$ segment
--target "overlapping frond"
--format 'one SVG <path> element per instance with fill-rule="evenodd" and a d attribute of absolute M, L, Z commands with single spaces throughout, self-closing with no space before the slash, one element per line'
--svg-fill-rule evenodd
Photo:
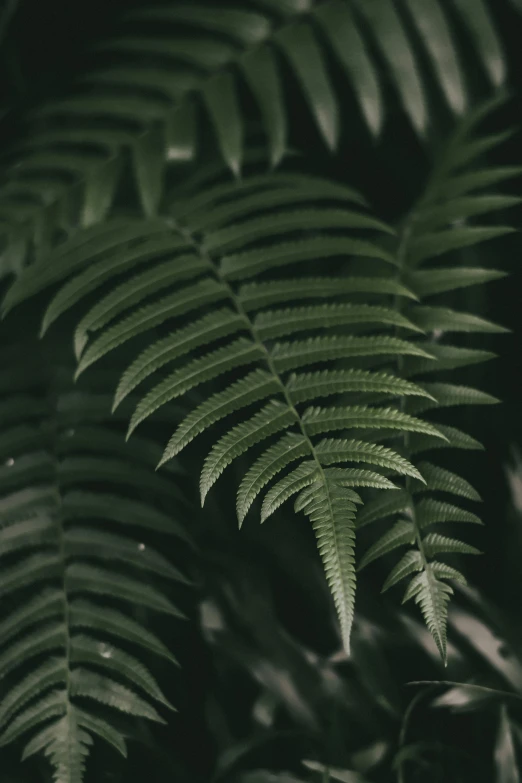
<path fill-rule="evenodd" d="M 82 397 L 63 386 L 60 373 L 46 360 L 38 361 L 38 345 L 24 342 L 4 352 L 2 359 L 11 369 L 0 382 L 0 424 L 0 559 L 2 564 L 0 634 L 0 744 L 21 740 L 25 743 L 24 758 L 43 752 L 51 762 L 55 783 L 81 783 L 90 746 L 98 736 L 126 755 L 125 740 L 120 719 L 112 721 L 107 706 L 123 716 L 138 716 L 163 723 L 161 712 L 172 707 L 141 658 L 151 653 L 177 663 L 160 639 L 134 617 L 136 610 L 182 617 L 169 595 L 171 585 L 188 580 L 156 547 L 161 536 L 172 535 L 191 545 L 183 526 L 167 508 L 182 508 L 182 497 L 175 483 L 153 473 L 156 445 L 145 440 L 124 454 L 122 434 L 108 427 L 107 397 L 93 395 L 90 411 L 84 409 Z M 98 423 L 92 423 L 94 410 L 97 406 Z"/>
<path fill-rule="evenodd" d="M 180 398 L 191 408 L 169 440 L 159 464 L 164 465 L 200 436 L 212 440 L 201 474 L 201 500 L 232 463 L 243 470 L 236 503 L 240 524 L 258 498 L 263 520 L 296 493 L 296 507 L 308 514 L 328 546 L 320 547 L 348 646 L 355 580 L 352 555 L 355 496 L 343 491 L 366 487 L 383 488 L 382 496 L 362 510 L 361 525 L 390 515 L 403 514 L 389 541 L 385 535 L 363 561 L 363 565 L 407 543 L 420 553 L 419 580 L 410 596 L 418 599 L 443 656 L 445 652 L 445 616 L 449 589 L 434 584 L 454 572 L 434 557 L 444 552 L 472 552 L 468 545 L 434 539 L 426 527 L 439 522 L 476 521 L 473 516 L 445 503 L 415 502 L 423 483 L 472 499 L 473 491 L 466 482 L 431 465 L 426 479 L 409 460 L 433 448 L 481 448 L 471 436 L 451 426 L 417 417 L 448 406 L 495 403 L 495 398 L 462 384 L 431 381 L 433 372 L 460 368 L 492 357 L 486 352 L 446 342 L 446 334 L 502 333 L 503 329 L 487 319 L 447 307 L 443 297 L 453 290 L 499 278 L 500 272 L 458 266 L 459 251 L 509 233 L 510 228 L 475 224 L 488 211 L 512 205 L 516 199 L 480 192 L 519 172 L 514 168 L 481 169 L 479 159 L 504 137 L 475 139 L 475 127 L 487 110 L 481 109 L 466 119 L 448 145 L 424 194 L 395 239 L 393 230 L 367 213 L 363 198 L 351 188 L 302 174 L 257 174 L 239 184 L 219 179 L 173 200 L 166 216 L 138 221 L 116 218 L 78 233 L 25 273 L 6 295 L 6 310 L 49 286 L 60 284 L 44 315 L 44 332 L 61 314 L 84 307 L 74 336 L 79 374 L 123 348 L 144 344 L 120 380 L 114 403 L 115 411 L 130 394 L 137 401 L 127 434 Z M 383 479 L 392 472 L 406 477 L 405 495 Z M 450 207 L 453 199 L 462 211 L 468 216 L 455 222 Z M 340 508 L 346 511 L 347 529 L 340 535 Z M 384 438 L 398 439 L 398 446 L 381 446 Z M 296 212 L 303 195 L 307 207 Z M 337 430 L 340 437 L 322 437 Z"/>
<path fill-rule="evenodd" d="M 103 293 L 81 318 L 75 337 L 79 373 L 142 335 L 148 343 L 122 375 L 114 400 L 115 411 L 129 395 L 141 397 L 130 419 L 129 435 L 149 417 L 177 399 L 197 400 L 169 440 L 159 465 L 166 463 L 201 435 L 213 440 L 201 472 L 202 502 L 221 474 L 241 457 L 251 463 L 239 488 L 237 509 L 240 523 L 259 494 L 268 491 L 261 506 L 264 519 L 295 493 L 311 490 L 324 505 L 320 528 L 331 525 L 331 542 L 336 542 L 342 522 L 344 487 L 393 486 L 384 476 L 361 469 L 361 463 L 400 474 L 420 476 L 410 464 L 391 449 L 349 435 L 375 429 L 398 429 L 439 436 L 435 428 L 410 415 L 399 414 L 392 406 L 374 408 L 364 405 L 328 406 L 327 397 L 379 395 L 385 401 L 411 395 L 431 398 L 430 392 L 391 373 L 365 369 L 356 365 L 373 357 L 415 356 L 430 361 L 429 351 L 390 334 L 397 327 L 416 334 L 420 329 L 396 310 L 383 304 L 391 295 L 411 299 L 409 288 L 393 281 L 394 257 L 378 245 L 377 237 L 394 232 L 358 206 L 365 201 L 350 188 L 304 175 L 273 174 L 254 177 L 249 186 L 250 209 L 245 217 L 244 187 L 233 183 L 216 186 L 212 192 L 185 199 L 181 210 L 176 203 L 158 230 L 159 219 L 143 223 L 139 241 L 135 222 L 130 222 L 131 239 L 127 242 L 121 221 L 87 229 L 62 245 L 47 259 L 37 264 L 11 288 L 6 300 L 7 308 L 48 285 L 64 281 L 45 312 L 44 331 L 57 317 L 99 290 Z M 323 555 L 338 604 L 346 646 L 353 609 L 354 576 L 352 558 L 330 548 Z M 315 205 L 301 213 L 294 212 L 301 193 L 315 192 Z M 369 269 L 364 277 L 349 271 L 359 259 L 365 258 Z M 300 507 L 319 525 L 317 507 L 311 500 Z M 312 275 L 321 263 L 321 277 L 291 276 L 309 268 Z M 347 433 L 347 438 L 320 438 L 325 432 Z M 342 474 L 329 465 L 349 463 Z M 210 391 L 197 403 L 200 388 Z M 89 247 L 96 262 L 86 260 Z M 227 424 L 239 413 L 240 423 Z"/>
<path fill-rule="evenodd" d="M 454 333 L 503 332 L 502 327 L 474 315 L 450 309 L 431 298 L 449 293 L 464 286 L 488 282 L 502 276 L 502 272 L 447 264 L 444 256 L 466 246 L 507 234 L 510 228 L 482 226 L 468 221 L 496 209 L 512 206 L 518 199 L 487 192 L 489 187 L 521 171 L 507 168 L 503 171 L 488 169 L 482 159 L 485 151 L 502 141 L 502 137 L 477 137 L 475 128 L 494 103 L 483 107 L 468 116 L 449 141 L 436 164 L 431 183 L 403 226 L 399 254 L 402 266 L 397 281 L 406 285 L 418 296 L 419 303 L 411 305 L 402 300 L 396 300 L 401 313 L 429 333 L 414 342 L 432 353 L 432 361 L 405 356 L 398 361 L 398 374 L 416 382 L 431 398 L 405 399 L 400 410 L 416 416 L 454 406 L 494 404 L 498 400 L 482 391 L 452 382 L 431 382 L 433 372 L 455 370 L 493 357 L 488 352 L 452 344 Z M 478 550 L 456 538 L 438 532 L 434 524 L 481 523 L 475 514 L 447 500 L 447 496 L 474 501 L 480 500 L 478 493 L 465 479 L 430 462 L 417 464 L 426 484 L 409 479 L 401 493 L 384 491 L 364 507 L 359 517 L 359 525 L 400 517 L 367 551 L 361 562 L 362 567 L 398 548 L 409 547 L 387 578 L 384 590 L 410 577 L 404 600 L 415 599 L 444 659 L 446 654 L 446 628 L 447 606 L 453 590 L 446 580 L 465 581 L 460 571 L 438 559 L 442 554 L 477 554 Z M 467 434 L 440 423 L 437 416 L 436 428 L 447 440 L 434 441 L 430 434 L 409 434 L 404 427 L 402 454 L 411 459 L 437 447 L 480 448 L 479 444 Z M 468 174 L 468 165 L 473 163 L 473 174 Z"/>
<path fill-rule="evenodd" d="M 462 114 L 468 102 L 458 42 L 463 27 L 491 84 L 497 88 L 504 80 L 506 62 L 485 0 L 372 0 L 335 0 L 282 3 L 245 0 L 241 7 L 202 2 L 198 4 L 182 2 L 137 8 L 123 16 L 120 36 L 94 47 L 99 66 L 82 77 L 73 96 L 44 105 L 36 114 L 32 128 L 14 156 L 0 189 L 1 228 L 6 240 L 0 271 L 18 273 L 28 259 L 44 255 L 62 233 L 101 222 L 110 209 L 129 158 L 139 199 L 146 216 L 155 215 L 162 198 L 167 165 L 195 158 L 201 122 L 212 128 L 224 161 L 238 175 L 245 156 L 245 88 L 249 92 L 267 135 L 270 161 L 276 165 L 285 154 L 290 121 L 285 95 L 287 74 L 302 96 L 325 144 L 334 150 L 340 138 L 340 78 L 348 81 L 370 132 L 378 136 L 384 124 L 389 80 L 414 129 L 423 136 L 430 121 L 425 77 L 434 79 L 451 112 Z"/>

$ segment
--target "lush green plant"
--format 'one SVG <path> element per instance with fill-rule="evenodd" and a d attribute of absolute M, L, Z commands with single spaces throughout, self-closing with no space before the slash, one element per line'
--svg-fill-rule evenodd
<path fill-rule="evenodd" d="M 191 6 L 173 1 L 155 9 L 143 4 L 123 16 L 122 36 L 94 47 L 97 68 L 81 75 L 74 95 L 41 105 L 5 172 L 0 198 L 4 244 L 0 268 L 6 279 L 0 450 L 2 596 L 0 675 L 4 679 L 0 715 L 2 745 L 22 740 L 24 759 L 42 753 L 50 759 L 56 783 L 82 783 L 92 738 L 101 737 L 123 754 L 141 719 L 168 720 L 171 694 L 150 674 L 156 658 L 175 661 L 181 630 L 170 652 L 154 614 L 183 617 L 188 572 L 198 571 L 206 643 L 256 674 L 262 686 L 256 720 L 268 727 L 279 704 L 301 724 L 321 756 L 322 708 L 336 715 L 332 732 L 357 719 L 348 707 L 350 687 L 336 671 L 335 661 L 352 661 L 365 686 L 380 691 L 372 708 L 400 721 L 404 706 L 376 673 L 384 667 L 379 645 L 390 619 L 363 609 L 351 649 L 357 571 L 384 557 L 384 591 L 408 579 L 403 601 L 414 599 L 446 664 L 448 605 L 455 584 L 466 584 L 459 556 L 479 551 L 453 534 L 454 524 L 481 522 L 468 505 L 481 497 L 452 459 L 430 454 L 437 449 L 481 449 L 476 440 L 439 414 L 444 408 L 497 403 L 497 399 L 462 382 L 459 370 L 494 358 L 476 337 L 506 330 L 460 303 L 461 291 L 501 278 L 504 273 L 474 259 L 479 245 L 512 232 L 497 216 L 520 201 L 499 191 L 522 169 L 489 163 L 512 131 L 488 132 L 487 123 L 506 98 L 500 92 L 484 104 L 467 87 L 461 60 L 472 70 L 477 60 L 495 89 L 507 78 L 502 49 L 484 0 L 372 0 L 263 0 Z M 312 525 L 337 614 L 344 653 L 335 660 L 297 653 L 260 603 L 254 621 L 281 644 L 280 680 L 286 655 L 309 679 L 306 697 L 287 694 L 254 644 L 222 635 L 223 617 L 241 594 L 241 559 L 220 555 L 237 545 L 207 522 L 226 528 L 235 508 L 240 527 L 254 505 L 264 522 L 291 499 Z M 371 212 L 362 182 L 316 170 L 306 146 L 318 142 L 307 114 L 332 152 L 350 132 L 344 117 L 357 103 L 341 99 L 347 76 L 360 107 L 357 138 L 382 134 L 390 81 L 431 163 L 413 204 L 382 220 Z M 359 727 L 372 752 L 322 760 L 344 769 L 330 774 L 353 782 L 393 756 L 400 781 L 412 760 L 423 762 L 426 748 L 407 745 L 408 711 L 400 731 L 402 750 Z M 493 683 L 487 695 L 502 702 L 497 753 L 501 770 L 515 763 L 507 692 Z M 199 476 L 201 505 L 222 473 L 224 489 L 209 511 L 197 511 L 193 477 Z M 453 689 L 437 706 L 468 704 L 469 686 L 447 680 Z M 235 774 L 232 730 L 214 775 Z M 289 104 L 312 135 L 303 139 L 289 120 Z M 423 638 L 415 619 L 399 614 L 413 638 Z M 314 611 L 311 584 L 302 611 Z M 283 551 L 276 524 L 269 539 Z M 170 681 L 169 671 L 157 665 L 159 681 Z M 287 102 L 299 85 L 304 101 Z M 247 591 L 263 588 L 246 576 Z M 309 759 L 312 774 L 324 768 Z"/>

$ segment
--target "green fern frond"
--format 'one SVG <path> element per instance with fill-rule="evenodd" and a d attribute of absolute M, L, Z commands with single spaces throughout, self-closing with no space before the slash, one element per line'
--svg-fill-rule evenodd
<path fill-rule="evenodd" d="M 469 195 L 475 189 L 485 190 L 515 174 L 509 167 L 493 169 L 485 168 L 480 160 L 482 155 L 505 138 L 503 134 L 497 137 L 473 138 L 477 125 L 496 106 L 494 101 L 467 116 L 443 149 L 425 192 L 404 223 L 399 248 L 401 271 L 396 279 L 415 293 L 420 302 L 412 305 L 396 297 L 395 303 L 400 312 L 429 334 L 417 342 L 433 356 L 429 359 L 397 354 L 397 375 L 417 383 L 430 397 L 402 398 L 401 411 L 418 416 L 427 412 L 453 406 L 497 403 L 496 398 L 479 390 L 452 382 L 425 382 L 422 376 L 460 368 L 493 358 L 493 354 L 473 348 L 450 345 L 447 337 L 453 333 L 502 333 L 505 329 L 473 314 L 460 312 L 441 306 L 425 305 L 424 299 L 454 291 L 462 287 L 497 279 L 503 275 L 495 270 L 437 264 L 439 257 L 508 233 L 509 228 L 469 225 L 469 220 L 515 204 L 517 200 L 497 194 Z M 479 554 L 479 549 L 455 538 L 431 531 L 434 524 L 481 523 L 476 514 L 438 498 L 440 492 L 475 501 L 481 499 L 473 487 L 459 475 L 423 461 L 418 466 L 426 485 L 407 480 L 402 494 L 390 492 L 366 505 L 360 516 L 361 524 L 399 514 L 407 517 L 400 519 L 368 549 L 361 563 L 361 567 L 403 545 L 413 546 L 393 568 L 384 584 L 385 591 L 413 573 L 404 601 L 415 597 L 444 661 L 446 656 L 447 605 L 453 592 L 445 580 L 465 581 L 460 571 L 433 558 L 441 554 Z M 437 423 L 437 430 L 447 441 L 437 440 L 431 434 L 404 431 L 402 453 L 409 459 L 436 448 L 480 449 L 481 445 L 471 436 L 452 427 Z M 465 3 L 458 3 L 459 10 L 471 14 Z M 471 174 L 466 171 L 471 160 L 476 168 Z M 477 21 L 485 9 L 477 6 Z"/>
<path fill-rule="evenodd" d="M 391 486 L 383 476 L 354 467 L 326 474 L 327 466 L 342 463 L 364 463 L 421 479 L 414 467 L 396 452 L 369 442 L 339 439 L 314 443 L 314 436 L 333 429 L 388 427 L 395 430 L 399 425 L 438 437 L 437 429 L 389 408 L 348 407 L 312 418 L 298 409 L 301 403 L 343 393 L 361 394 L 378 393 L 391 400 L 406 395 L 430 396 L 422 388 L 393 374 L 353 368 L 335 369 L 335 360 L 353 360 L 359 357 L 411 355 L 429 359 L 431 353 L 412 341 L 366 333 L 400 328 L 418 333 L 419 329 L 386 302 L 389 295 L 415 298 L 408 288 L 379 272 L 381 262 L 396 264 L 396 259 L 373 238 L 389 228 L 351 204 L 364 201 L 354 190 L 321 180 L 285 174 L 260 176 L 249 186 L 246 211 L 230 209 L 244 197 L 245 185 L 215 185 L 210 204 L 199 196 L 184 202 L 182 219 L 164 218 L 163 231 L 158 228 L 159 219 L 142 223 L 126 242 L 123 221 L 116 221 L 112 229 L 86 229 L 83 243 L 78 235 L 58 247 L 52 259 L 37 263 L 32 270 L 43 288 L 62 279 L 62 286 L 48 308 L 44 326 L 100 288 L 105 295 L 83 315 L 75 333 L 75 348 L 79 361 L 77 374 L 141 335 L 153 334 L 153 340 L 121 376 L 113 408 L 169 365 L 175 366 L 143 393 L 130 420 L 129 435 L 146 419 L 179 397 L 187 397 L 205 383 L 218 387 L 180 422 L 158 465 L 162 465 L 217 422 L 259 402 L 263 407 L 216 440 L 204 462 L 201 480 L 202 500 L 226 467 L 266 438 L 283 435 L 254 461 L 238 492 L 238 516 L 241 522 L 257 495 L 295 459 L 306 460 L 296 467 L 298 478 L 310 460 L 322 481 L 312 486 L 319 494 L 336 492 L 324 486 L 325 477 L 347 497 L 350 486 Z M 116 583 L 102 565 L 75 564 L 71 569 L 71 582 L 76 592 L 92 579 L 100 596 L 112 595 L 167 612 L 173 610 L 150 588 L 138 595 L 123 577 Z M 320 262 L 323 275 L 316 294 L 310 278 L 257 281 L 258 275 L 291 263 L 312 266 Z M 358 256 L 376 260 L 374 277 L 339 277 L 339 265 Z M 261 507 L 263 519 L 285 500 L 290 486 L 283 476 L 266 497 Z M 22 278 L 13 288 L 7 308 L 37 289 Z M 326 362 L 332 369 L 287 376 L 288 370 Z M 302 187 L 311 201 L 313 184 L 315 208 L 295 213 Z M 354 602 L 352 594 L 341 613 L 345 640 Z M 83 473 L 103 470 L 102 464 L 83 463 L 77 467 Z M 117 559 L 128 566 L 134 555 L 122 547 Z M 155 330 L 168 323 L 170 334 L 157 340 Z M 106 463 L 109 474 L 119 480 L 118 464 Z M 360 294 L 372 295 L 375 304 L 358 303 Z M 269 302 L 284 304 L 284 309 L 264 309 Z M 87 263 L 87 247 L 94 249 L 94 263 Z M 327 519 L 332 526 L 340 525 L 332 511 Z M 290 482 L 302 499 L 304 486 Z M 285 337 L 287 341 L 273 345 L 274 339 Z M 345 302 L 328 301 L 341 295 Z M 65 280 L 67 267 L 74 273 Z M 304 331 L 305 340 L 295 339 Z"/>
<path fill-rule="evenodd" d="M 284 75 L 300 89 L 323 142 L 331 149 L 337 148 L 342 128 L 338 93 L 330 72 L 332 59 L 338 62 L 352 87 L 370 133 L 378 136 L 384 124 L 386 91 L 382 87 L 389 74 L 405 112 L 417 133 L 424 136 L 430 121 L 424 76 L 434 79 L 450 109 L 459 115 L 467 106 L 465 79 L 452 31 L 455 15 L 468 30 L 489 81 L 497 88 L 506 75 L 503 53 L 484 0 L 432 0 L 421 4 L 405 0 L 399 9 L 389 0 L 377 0 L 370 5 L 357 0 L 283 4 L 245 1 L 245 8 L 227 7 L 212 9 L 187 4 L 139 8 L 123 17 L 123 35 L 96 47 L 93 56 L 112 59 L 112 66 L 96 69 L 84 76 L 74 96 L 45 105 L 35 115 L 42 123 L 34 125 L 0 192 L 12 252 L 4 261 L 2 273 L 19 272 L 27 260 L 30 244 L 34 239 L 38 256 L 44 255 L 61 229 L 90 226 L 107 217 L 121 176 L 123 156 L 129 155 L 143 213 L 155 216 L 162 201 L 167 166 L 196 158 L 200 119 L 212 127 L 221 155 L 233 174 L 238 175 L 245 157 L 245 114 L 239 82 L 245 81 L 266 134 L 271 164 L 278 164 L 286 152 L 289 120 L 284 98 Z M 430 73 L 425 75 L 424 59 L 417 56 L 419 45 L 429 62 Z"/>
<path fill-rule="evenodd" d="M 166 479 L 154 473 L 155 446 L 146 442 L 137 459 L 121 453 L 122 435 L 100 425 L 81 424 L 83 408 L 76 409 L 77 428 L 70 428 L 61 400 L 66 396 L 58 359 L 37 361 L 35 345 L 19 345 L 15 366 L 26 366 L 30 355 L 35 359 L 32 370 L 38 381 L 24 379 L 23 373 L 8 392 L 15 395 L 29 388 L 37 404 L 25 417 L 38 423 L 25 440 L 5 439 L 3 447 L 10 446 L 13 451 L 1 453 L 5 463 L 0 475 L 2 526 L 0 533 L 0 559 L 3 563 L 0 668 L 3 692 L 0 714 L 0 743 L 4 745 L 20 739 L 25 743 L 24 759 L 41 752 L 49 759 L 56 783 L 82 783 L 87 760 L 94 737 L 101 737 L 125 756 L 125 741 L 118 721 L 112 721 L 105 705 L 132 715 L 163 721 L 154 704 L 172 709 L 150 671 L 130 650 L 137 649 L 177 662 L 159 638 L 131 616 L 136 606 L 178 617 L 182 616 L 164 589 L 154 586 L 157 577 L 172 583 L 187 583 L 187 578 L 149 543 L 151 530 L 187 540 L 187 534 L 171 516 L 160 509 L 162 501 L 167 506 L 177 501 L 179 491 Z M 11 417 L 9 404 L 0 413 L 5 434 L 18 431 L 23 415 Z M 77 697 L 94 699 L 93 712 L 87 711 Z M 64 407 L 70 417 L 74 398 Z M 121 487 L 121 497 L 113 493 Z M 103 595 L 106 606 L 98 602 Z"/>

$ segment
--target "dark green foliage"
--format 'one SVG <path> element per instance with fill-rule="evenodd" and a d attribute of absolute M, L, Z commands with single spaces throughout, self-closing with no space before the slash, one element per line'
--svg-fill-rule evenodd
<path fill-rule="evenodd" d="M 23 117 L 24 131 L 8 151 L 0 184 L 0 267 L 3 315 L 0 392 L 0 742 L 7 755 L 19 752 L 40 781 L 86 783 L 101 776 L 187 780 L 376 783 L 416 780 L 480 780 L 514 783 L 521 735 L 515 702 L 522 690 L 519 641 L 467 585 L 462 554 L 479 554 L 498 533 L 483 526 L 476 507 L 488 482 L 470 481 L 485 426 L 467 410 L 494 410 L 498 385 L 486 383 L 482 369 L 508 329 L 497 323 L 482 291 L 509 272 L 510 210 L 520 203 L 512 187 L 522 168 L 508 164 L 511 130 L 501 127 L 506 95 L 509 11 L 482 0 L 258 0 L 125 5 L 112 35 L 89 43 L 89 65 Z M 487 764 L 479 771 L 441 745 L 414 738 L 413 716 L 428 707 L 495 716 Z M 397 684 L 414 678 L 432 685 L 409 701 Z M 426 625 L 394 599 L 401 582 L 404 604 L 414 598 Z M 400 173 L 391 199 L 380 193 L 395 166 Z M 0 20 L 0 39 L 17 14 L 10 5 Z M 198 759 L 189 758 L 188 738 L 198 737 Z M 510 647 L 504 661 L 492 628 Z M 245 524 L 250 513 L 273 528 Z M 411 146 L 411 160 L 401 159 L 402 139 Z M 173 666 L 183 660 L 182 687 Z M 486 85 L 495 96 L 479 102 Z M 191 580 L 197 552 L 200 574 Z"/>

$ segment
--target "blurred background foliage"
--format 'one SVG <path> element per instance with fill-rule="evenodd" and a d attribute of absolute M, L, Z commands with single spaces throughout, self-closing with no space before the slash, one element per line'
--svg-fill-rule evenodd
<path fill-rule="evenodd" d="M 522 767 L 522 447 L 520 326 L 522 318 L 522 241 L 519 236 L 471 251 L 479 257 L 475 266 L 487 266 L 492 260 L 510 276 L 478 292 L 467 289 L 461 294 L 463 309 L 476 310 L 479 296 L 481 313 L 513 330 L 501 343 L 501 357 L 474 371 L 476 384 L 505 401 L 484 414 L 459 410 L 460 421 L 485 445 L 485 452 L 466 458 L 465 472 L 484 497 L 481 549 L 487 554 L 467 565 L 470 587 L 460 588 L 450 613 L 448 668 L 443 669 L 433 641 L 414 612 L 398 610 L 380 591 L 375 572 L 362 578 L 350 661 L 343 654 L 330 599 L 309 526 L 288 512 L 262 528 L 254 521 L 239 534 L 222 493 L 215 495 L 205 514 L 192 510 L 189 524 L 200 547 L 195 564 L 199 582 L 186 610 L 190 620 L 182 627 L 162 627 L 162 640 L 176 649 L 182 668 L 174 677 L 167 663 L 157 677 L 178 710 L 167 726 L 153 729 L 136 722 L 127 763 L 101 743 L 94 748 L 87 779 L 91 783 L 163 783 L 174 781 L 225 783 L 290 783 L 332 780 L 348 783 L 519 783 Z M 117 29 L 118 13 L 136 4 L 127 0 L 4 0 L 0 13 L 0 146 L 5 150 L 18 139 L 33 105 L 63 95 L 89 62 L 89 44 Z M 346 124 L 341 149 L 334 159 L 318 144 L 309 123 L 294 122 L 292 144 L 306 152 L 310 170 L 344 179 L 364 191 L 380 216 L 391 220 L 407 208 L 429 169 L 429 152 L 452 123 L 442 106 L 430 131 L 430 144 L 422 147 L 397 106 L 391 113 L 383 138 L 375 144 L 361 131 L 358 118 Z M 511 99 L 488 121 L 493 132 L 522 124 L 521 3 L 494 0 L 495 20 L 505 47 Z M 42 762 L 20 764 L 18 747 L 0 751 L 0 783 L 34 783 L 50 779 Z M 519 131 L 494 156 L 497 164 L 520 162 Z M 488 92 L 477 69 L 472 93 L 480 97 Z M 520 226 L 521 208 L 510 213 Z M 520 179 L 509 186 L 518 195 Z M 296 101 L 295 113 L 304 111 Z"/>

